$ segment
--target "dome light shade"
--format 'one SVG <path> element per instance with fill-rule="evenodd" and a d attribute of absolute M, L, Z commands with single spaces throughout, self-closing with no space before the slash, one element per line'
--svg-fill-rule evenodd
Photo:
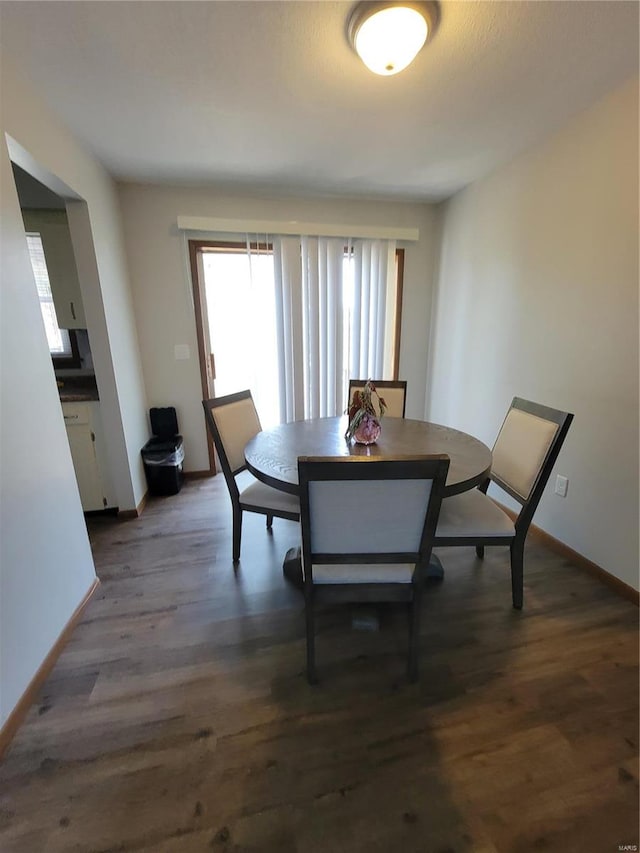
<path fill-rule="evenodd" d="M 366 66 L 376 74 L 390 76 L 403 70 L 411 63 L 435 28 L 437 21 L 437 7 L 435 3 L 391 2 L 364 2 L 357 5 L 352 12 L 348 25 L 348 35 L 352 45 Z"/>

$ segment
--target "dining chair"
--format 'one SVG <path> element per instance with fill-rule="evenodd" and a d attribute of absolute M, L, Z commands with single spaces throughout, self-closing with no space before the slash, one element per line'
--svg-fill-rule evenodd
<path fill-rule="evenodd" d="M 315 608 L 325 602 L 408 602 L 410 609 L 410 627 L 408 673 L 410 681 L 417 680 L 421 597 L 425 573 L 428 566 L 450 458 L 443 454 L 417 457 L 302 457 L 298 458 L 306 628 L 307 677 L 310 684 L 316 683 L 315 648 Z"/>
<path fill-rule="evenodd" d="M 271 530 L 274 517 L 299 521 L 299 502 L 297 497 L 264 484 L 251 476 L 251 482 L 241 490 L 235 476 L 245 470 L 244 448 L 248 441 L 261 431 L 260 420 L 250 390 L 203 401 L 206 421 L 214 442 L 232 502 L 233 520 L 233 562 L 237 563 L 240 558 L 243 511 L 265 514 L 267 530 Z"/>
<path fill-rule="evenodd" d="M 372 380 L 380 396 L 384 398 L 386 406 L 385 417 L 394 417 L 405 418 L 406 393 L 407 381 L 377 380 Z M 361 391 L 364 387 L 367 379 L 352 379 L 349 381 L 348 402 L 349 406 L 354 391 Z"/>
<path fill-rule="evenodd" d="M 513 607 L 521 610 L 523 603 L 524 549 L 529 526 L 573 419 L 573 414 L 561 411 L 516 397 L 512 402 L 493 447 L 493 459 L 489 477 L 478 488 L 447 498 L 443 502 L 434 543 L 436 547 L 475 545 L 477 556 L 483 559 L 485 545 L 509 545 Z M 486 493 L 492 481 L 521 505 L 515 523 Z"/>

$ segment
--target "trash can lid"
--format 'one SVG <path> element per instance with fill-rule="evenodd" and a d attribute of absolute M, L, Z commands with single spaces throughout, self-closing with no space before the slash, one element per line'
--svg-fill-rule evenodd
<path fill-rule="evenodd" d="M 175 407 L 154 407 L 149 410 L 151 427 L 152 431 L 154 435 L 165 439 L 176 435 L 179 429 Z"/>

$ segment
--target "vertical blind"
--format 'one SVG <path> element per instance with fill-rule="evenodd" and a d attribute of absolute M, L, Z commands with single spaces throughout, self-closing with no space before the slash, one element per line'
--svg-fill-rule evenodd
<path fill-rule="evenodd" d="M 352 240 L 317 236 L 280 236 L 273 239 L 276 314 L 281 422 L 307 418 L 332 416 L 342 413 L 345 409 L 348 378 L 390 378 L 395 298 L 395 240 Z"/>

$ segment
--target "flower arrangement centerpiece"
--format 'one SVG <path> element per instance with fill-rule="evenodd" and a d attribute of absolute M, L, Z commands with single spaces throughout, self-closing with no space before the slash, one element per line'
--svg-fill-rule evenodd
<path fill-rule="evenodd" d="M 380 435 L 381 429 L 380 420 L 383 416 L 386 409 L 386 404 L 384 400 L 378 393 L 373 382 L 369 378 L 361 390 L 354 390 L 347 412 L 349 419 L 349 424 L 344 437 L 348 440 L 353 439 L 358 443 L 367 445 L 375 443 Z M 373 400 L 373 394 L 377 400 L 377 413 Z"/>

